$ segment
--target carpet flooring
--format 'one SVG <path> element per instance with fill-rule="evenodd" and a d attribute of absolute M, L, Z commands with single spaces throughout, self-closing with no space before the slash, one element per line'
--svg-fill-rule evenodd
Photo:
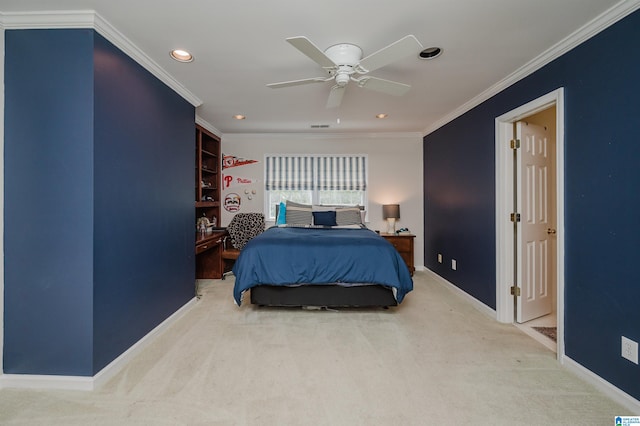
<path fill-rule="evenodd" d="M 93 392 L 13 389 L 0 389 L 0 425 L 393 425 L 430 425 L 453 424 L 493 425 L 610 425 L 615 415 L 633 415 L 599 391 L 562 368 L 551 351 L 512 325 L 499 323 L 428 273 L 419 271 L 414 276 L 415 288 L 400 306 L 387 310 L 314 310 L 259 308 L 246 304 L 238 308 L 232 301 L 233 279 L 201 281 L 202 298 L 181 317 L 153 341 L 106 384 Z"/>
<path fill-rule="evenodd" d="M 557 342 L 557 328 L 555 327 L 534 327 L 532 328 L 549 338 L 555 342 Z"/>

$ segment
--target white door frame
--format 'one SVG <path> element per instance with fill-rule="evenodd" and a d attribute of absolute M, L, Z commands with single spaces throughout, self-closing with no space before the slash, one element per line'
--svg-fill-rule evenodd
<path fill-rule="evenodd" d="M 560 88 L 500 116 L 495 118 L 495 162 L 496 214 L 496 317 L 499 322 L 514 323 L 514 300 L 510 293 L 510 288 L 513 284 L 514 270 L 514 245 L 513 224 L 510 219 L 514 204 L 513 193 L 514 172 L 513 167 L 513 152 L 508 143 L 513 137 L 513 123 L 555 105 L 556 109 L 556 172 L 557 246 L 556 255 L 557 321 L 558 359 L 562 360 L 564 355 L 564 181 L 564 89 Z"/>

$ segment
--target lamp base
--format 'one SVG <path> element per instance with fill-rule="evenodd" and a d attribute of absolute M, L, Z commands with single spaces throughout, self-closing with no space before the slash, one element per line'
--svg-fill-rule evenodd
<path fill-rule="evenodd" d="M 387 225 L 388 225 L 387 229 L 387 233 L 390 234 L 394 234 L 395 232 L 395 225 L 396 219 L 394 218 L 387 218 Z"/>

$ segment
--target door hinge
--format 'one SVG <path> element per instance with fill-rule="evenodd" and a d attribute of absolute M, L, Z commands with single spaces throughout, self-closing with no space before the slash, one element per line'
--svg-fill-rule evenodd
<path fill-rule="evenodd" d="M 510 294 L 512 295 L 519 296 L 521 295 L 521 291 L 520 287 L 515 286 L 511 286 L 510 289 Z"/>
<path fill-rule="evenodd" d="M 520 222 L 521 220 L 521 215 L 518 213 L 512 213 L 511 212 L 510 217 L 511 222 Z"/>
<path fill-rule="evenodd" d="M 520 140 L 518 139 L 514 139 L 510 140 L 510 148 L 513 149 L 519 149 L 520 147 Z"/>

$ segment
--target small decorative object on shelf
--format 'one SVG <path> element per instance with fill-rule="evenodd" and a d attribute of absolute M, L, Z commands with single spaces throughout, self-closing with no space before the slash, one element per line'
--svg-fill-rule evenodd
<path fill-rule="evenodd" d="M 204 216 L 201 217 L 197 219 L 197 230 L 203 233 L 206 232 L 210 224 L 210 222 L 208 218 Z"/>

